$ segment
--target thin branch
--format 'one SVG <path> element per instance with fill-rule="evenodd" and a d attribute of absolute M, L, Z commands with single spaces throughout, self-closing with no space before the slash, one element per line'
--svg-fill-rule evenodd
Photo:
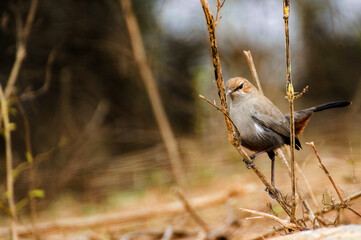
<path fill-rule="evenodd" d="M 1 108 L 2 118 L 4 125 L 5 150 L 6 156 L 6 176 L 7 190 L 7 194 L 9 209 L 11 216 L 11 236 L 13 240 L 18 240 L 17 223 L 17 217 L 15 205 L 14 194 L 14 190 L 13 167 L 12 151 L 11 138 L 11 129 L 9 117 L 8 104 L 4 93 L 1 84 L 0 87 L 0 102 Z"/>
<path fill-rule="evenodd" d="M 291 156 L 292 190 L 292 198 L 291 196 L 292 203 L 291 218 L 291 222 L 296 222 L 295 219 L 296 204 L 295 197 L 296 192 L 295 173 L 295 134 L 294 111 L 294 90 L 291 77 L 291 59 L 290 55 L 289 32 L 289 20 L 290 6 L 289 0 L 283 0 L 283 15 L 285 26 L 285 38 L 286 60 L 286 73 L 287 79 L 286 83 L 287 95 L 289 101 L 290 121 L 290 136 Z"/>
<path fill-rule="evenodd" d="M 349 206 L 345 207 L 348 209 L 358 216 L 361 217 L 361 214 L 359 213 L 355 210 Z"/>
<path fill-rule="evenodd" d="M 217 88 L 218 96 L 220 101 L 222 112 L 227 112 L 227 103 L 222 72 L 220 64 L 219 56 L 215 33 L 216 27 L 215 20 L 210 10 L 207 0 L 200 0 L 205 16 L 209 35 L 211 52 L 216 84 Z M 253 164 L 253 162 L 250 158 L 247 153 L 244 149 L 239 143 L 239 138 L 242 136 L 238 136 L 234 130 L 232 123 L 227 116 L 223 114 L 227 130 L 228 140 L 237 150 L 244 159 L 247 164 Z M 282 198 L 282 194 L 277 191 L 266 179 L 266 178 L 256 165 L 253 165 L 251 168 L 273 196 L 279 195 L 276 199 L 288 216 L 292 215 L 287 205 Z"/>
<path fill-rule="evenodd" d="M 173 191 L 181 202 L 182 202 L 183 205 L 185 210 L 188 212 L 191 217 L 201 228 L 203 232 L 204 232 L 207 236 L 209 232 L 209 228 L 205 222 L 195 211 L 189 202 L 181 191 L 177 188 L 173 188 Z"/>
<path fill-rule="evenodd" d="M 323 164 L 321 159 L 315 146 L 313 142 L 307 142 L 306 144 L 312 147 L 314 151 L 314 152 L 322 170 L 323 170 L 331 182 L 340 200 L 341 204 L 345 205 L 344 199 L 343 199 L 339 190 L 333 179 L 330 174 L 326 168 Z"/>
<path fill-rule="evenodd" d="M 217 11 L 215 21 L 215 25 L 217 25 L 219 20 L 222 18 L 219 16 L 221 8 L 222 8 L 225 2 L 225 0 L 223 0 L 222 4 L 220 0 L 217 0 Z"/>
<path fill-rule="evenodd" d="M 214 103 L 202 95 L 199 95 L 199 97 L 207 102 L 216 109 L 224 114 L 229 120 L 232 124 L 238 136 L 241 136 L 240 132 L 238 128 L 231 118 L 230 118 L 229 114 L 219 107 Z"/>
<path fill-rule="evenodd" d="M 255 65 L 253 59 L 252 55 L 250 50 L 246 51 L 245 49 L 243 52 L 247 59 L 248 64 L 251 70 L 251 71 L 253 78 L 257 85 L 259 92 L 263 95 L 264 95 L 262 87 L 259 79 Z"/>
<path fill-rule="evenodd" d="M 303 96 L 308 90 L 309 86 L 306 86 L 302 91 L 301 93 L 296 93 L 294 98 L 297 99 Z"/>
<path fill-rule="evenodd" d="M 266 218 L 270 219 L 279 223 L 284 227 L 287 229 L 298 230 L 302 230 L 305 228 L 302 228 L 299 226 L 293 223 L 291 223 L 285 220 L 279 218 L 273 215 L 261 212 L 256 211 L 243 208 L 239 208 L 241 211 L 246 212 L 260 216 L 262 216 Z"/>

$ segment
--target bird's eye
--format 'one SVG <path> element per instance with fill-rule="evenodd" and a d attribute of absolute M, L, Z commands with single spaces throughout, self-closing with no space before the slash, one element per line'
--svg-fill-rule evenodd
<path fill-rule="evenodd" d="M 243 88 L 243 83 L 239 85 L 235 90 L 235 91 L 239 90 Z"/>

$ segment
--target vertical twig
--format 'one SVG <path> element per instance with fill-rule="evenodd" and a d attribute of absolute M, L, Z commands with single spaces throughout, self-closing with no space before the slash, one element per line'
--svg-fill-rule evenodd
<path fill-rule="evenodd" d="M 330 174 L 326 168 L 323 164 L 321 159 L 315 146 L 313 142 L 307 142 L 306 144 L 312 147 L 316 156 L 317 159 L 320 165 L 320 166 L 327 176 L 332 184 L 339 198 L 342 205 L 346 205 L 345 204 L 343 197 L 342 197 L 340 192 L 336 184 Z"/>
<path fill-rule="evenodd" d="M 290 4 L 290 0 L 283 0 L 283 15 L 285 26 L 285 39 L 286 61 L 286 73 L 287 79 L 286 83 L 287 95 L 289 103 L 290 119 L 290 134 L 291 156 L 291 168 L 292 178 L 291 176 L 292 182 L 292 195 L 291 200 L 292 198 L 291 222 L 295 222 L 295 215 L 296 205 L 295 196 L 296 192 L 295 175 L 295 138 L 294 115 L 294 90 L 291 77 L 291 59 L 290 55 L 289 32 L 289 22 Z"/>
<path fill-rule="evenodd" d="M 263 95 L 264 95 L 260 81 L 257 73 L 256 69 L 251 52 L 250 50 L 246 51 L 245 49 L 243 52 L 245 55 L 246 56 L 249 67 L 250 67 L 253 78 L 257 85 L 259 92 Z"/>
<path fill-rule="evenodd" d="M 17 217 L 15 205 L 14 194 L 14 189 L 13 166 L 12 157 L 11 134 L 11 129 L 8 111 L 7 101 L 1 85 L 0 86 L 0 101 L 2 117 L 4 125 L 5 148 L 6 156 L 6 177 L 7 193 L 9 209 L 11 216 L 11 235 L 13 240 L 18 240 L 17 225 Z"/>
<path fill-rule="evenodd" d="M 222 72 L 220 65 L 219 55 L 218 50 L 215 33 L 216 27 L 216 22 L 212 14 L 208 4 L 207 0 L 200 0 L 205 16 L 209 35 L 211 52 L 212 60 L 213 65 L 218 96 L 220 101 L 221 107 L 223 113 L 227 111 L 227 104 L 226 97 Z M 239 143 L 240 136 L 238 137 L 233 128 L 232 123 L 229 119 L 226 114 L 223 114 L 227 130 L 228 139 L 230 143 L 234 146 L 247 163 L 251 164 L 253 163 L 244 149 Z M 266 180 L 266 178 L 256 165 L 253 165 L 251 168 L 266 187 L 272 195 L 277 196 L 278 194 L 277 190 Z M 287 215 L 291 215 L 288 205 L 283 201 L 281 192 L 276 199 Z M 216 10 L 219 11 L 219 8 Z"/>
<path fill-rule="evenodd" d="M 119 3 L 122 7 L 126 24 L 128 29 L 129 35 L 134 57 L 139 69 L 140 74 L 146 88 L 155 117 L 166 149 L 170 160 L 174 179 L 178 185 L 184 185 L 185 181 L 185 176 L 177 142 L 165 112 L 163 106 L 153 74 L 148 63 L 137 19 L 132 9 L 131 0 L 119 0 Z"/>

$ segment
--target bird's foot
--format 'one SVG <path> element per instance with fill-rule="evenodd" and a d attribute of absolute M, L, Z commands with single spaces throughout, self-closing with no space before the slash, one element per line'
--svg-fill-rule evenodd
<path fill-rule="evenodd" d="M 245 164 L 247 168 L 247 169 L 251 169 L 251 167 L 255 165 L 254 161 L 254 157 L 250 156 L 251 162 L 252 163 L 248 163 L 244 158 L 243 161 Z"/>
<path fill-rule="evenodd" d="M 277 199 L 279 195 L 279 190 L 278 189 L 274 187 L 274 188 L 276 191 L 276 195 L 275 195 L 267 188 L 265 188 L 265 191 L 269 193 L 268 194 L 274 199 Z"/>

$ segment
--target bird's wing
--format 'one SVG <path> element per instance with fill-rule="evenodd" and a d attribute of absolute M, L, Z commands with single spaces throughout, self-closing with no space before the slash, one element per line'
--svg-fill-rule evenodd
<path fill-rule="evenodd" d="M 277 107 L 267 99 L 266 98 L 262 105 L 257 105 L 259 104 L 254 105 L 252 112 L 252 118 L 258 123 L 262 126 L 271 130 L 277 133 L 286 137 L 290 136 L 289 124 L 286 119 Z"/>

